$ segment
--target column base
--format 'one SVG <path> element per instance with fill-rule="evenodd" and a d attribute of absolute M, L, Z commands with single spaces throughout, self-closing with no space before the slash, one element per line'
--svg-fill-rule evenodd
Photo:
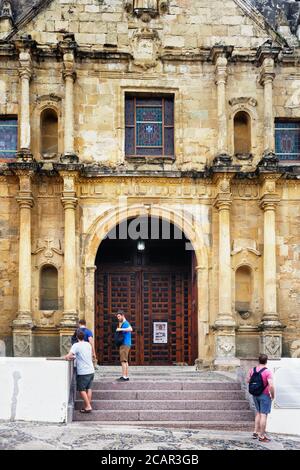
<path fill-rule="evenodd" d="M 17 156 L 16 161 L 19 162 L 33 162 L 34 160 L 34 159 L 33 155 L 29 149 L 21 149 L 17 152 Z"/>
<path fill-rule="evenodd" d="M 272 151 L 266 150 L 263 155 L 263 156 L 258 165 L 261 171 L 262 170 L 270 171 L 274 171 L 278 170 L 278 164 L 279 160 L 275 153 Z"/>
<path fill-rule="evenodd" d="M 61 156 L 60 160 L 62 163 L 69 164 L 78 163 L 79 161 L 79 160 L 78 156 L 74 153 L 65 153 L 65 154 Z"/>
<path fill-rule="evenodd" d="M 221 153 L 214 158 L 213 162 L 213 166 L 231 166 L 232 164 L 232 157 L 225 153 Z"/>
<path fill-rule="evenodd" d="M 21 316 L 13 321 L 13 351 L 14 357 L 33 357 L 33 339 L 32 335 L 33 323 L 31 317 L 27 316 Z"/>

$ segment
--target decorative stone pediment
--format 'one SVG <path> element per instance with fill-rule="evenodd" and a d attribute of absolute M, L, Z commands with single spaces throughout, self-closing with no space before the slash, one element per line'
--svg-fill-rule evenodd
<path fill-rule="evenodd" d="M 256 242 L 255 240 L 247 239 L 239 239 L 233 241 L 233 248 L 231 254 L 233 256 L 242 253 L 245 257 L 246 258 L 251 254 L 259 257 L 261 254 L 257 249 Z"/>
<path fill-rule="evenodd" d="M 45 240 L 38 240 L 37 244 L 37 248 L 31 253 L 34 255 L 40 255 L 41 259 L 41 262 L 50 261 L 53 259 L 55 254 L 58 255 L 62 256 L 63 255 L 63 251 L 61 249 L 61 243 L 59 239 L 57 243 L 59 247 L 52 246 L 54 240 L 50 238 L 46 238 Z"/>
<path fill-rule="evenodd" d="M 258 104 L 256 99 L 251 97 L 235 97 L 229 100 L 229 102 L 230 106 L 234 106 L 249 105 L 253 107 L 256 107 L 257 105 Z"/>

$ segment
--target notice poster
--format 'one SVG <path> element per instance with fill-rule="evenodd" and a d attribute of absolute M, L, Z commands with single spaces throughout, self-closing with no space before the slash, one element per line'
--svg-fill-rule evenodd
<path fill-rule="evenodd" d="M 168 323 L 166 322 L 154 322 L 153 325 L 153 343 L 158 344 L 167 344 L 168 340 Z"/>

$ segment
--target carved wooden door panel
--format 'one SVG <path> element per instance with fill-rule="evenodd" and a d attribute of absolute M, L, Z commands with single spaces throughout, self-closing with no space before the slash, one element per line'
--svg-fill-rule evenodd
<path fill-rule="evenodd" d="M 117 364 L 119 361 L 119 352 L 114 343 L 114 333 L 117 327 L 117 322 L 115 315 L 118 310 L 124 310 L 126 318 L 130 321 L 135 333 L 139 328 L 137 321 L 137 314 L 139 311 L 139 299 L 137 295 L 138 290 L 138 273 L 134 272 L 117 272 L 99 272 L 96 276 L 96 314 L 95 319 L 96 341 L 96 348 L 98 360 L 100 364 Z M 132 338 L 132 347 L 130 355 L 130 360 L 131 364 L 137 364 L 139 360 L 137 353 L 136 343 L 137 335 L 133 333 Z"/>
<path fill-rule="evenodd" d="M 117 364 L 119 360 L 118 348 L 114 346 L 113 337 L 116 326 L 115 313 L 120 309 L 124 310 L 126 317 L 130 322 L 133 328 L 130 362 L 133 365 L 152 365 L 180 363 L 192 364 L 196 357 L 194 348 L 195 324 L 192 317 L 192 300 L 191 277 L 189 272 L 180 270 L 171 272 L 164 267 L 156 269 L 134 268 L 129 272 L 121 269 L 111 268 L 113 272 L 99 270 L 96 276 L 96 346 L 99 364 Z"/>

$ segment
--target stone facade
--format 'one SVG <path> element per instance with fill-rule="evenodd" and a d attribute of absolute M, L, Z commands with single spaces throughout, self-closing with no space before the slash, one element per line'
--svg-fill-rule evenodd
<path fill-rule="evenodd" d="M 140 2 L 116 0 L 43 0 L 31 8 L 30 2 L 5 2 L 0 18 L 0 116 L 18 116 L 18 151 L 16 159 L 0 160 L 0 336 L 7 344 L 6 353 L 10 355 L 13 336 L 15 355 L 56 355 L 65 350 L 78 317 L 86 317 L 89 327 L 94 328 L 94 284 L 95 256 L 102 240 L 118 221 L 132 216 L 153 214 L 178 223 L 193 244 L 197 260 L 199 360 L 235 364 L 235 356 L 248 357 L 263 351 L 274 357 L 295 355 L 293 346 L 300 337 L 300 234 L 300 202 L 299 163 L 282 164 L 275 155 L 274 123 L 276 118 L 300 120 L 300 109 L 297 26 L 265 16 L 244 0 L 214 0 L 210 2 L 179 0 Z M 125 132 L 125 93 L 171 94 L 175 97 L 175 157 L 126 157 L 124 152 Z M 45 265 L 55 266 L 58 274 L 58 308 L 51 312 L 40 309 L 41 271 Z M 51 108 L 57 115 L 57 148 L 54 154 L 43 154 L 41 143 L 41 115 Z M 236 154 L 234 137 L 236 113 L 247 114 L 251 128 L 250 152 L 244 155 Z M 243 310 L 243 289 L 250 292 L 247 309 Z"/>

